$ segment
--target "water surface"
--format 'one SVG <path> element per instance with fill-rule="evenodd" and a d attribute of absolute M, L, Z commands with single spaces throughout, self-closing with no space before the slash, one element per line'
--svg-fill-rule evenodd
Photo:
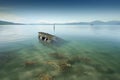
<path fill-rule="evenodd" d="M 53 25 L 0 25 L 0 80 L 120 80 L 120 26 L 118 25 L 111 25 L 113 26 L 108 25 L 102 26 L 104 25 L 92 25 L 94 26 L 86 25 L 56 25 L 55 31 L 53 28 Z M 65 43 L 59 46 L 43 44 L 43 43 L 39 41 L 38 36 L 38 32 L 44 32 L 52 34 L 66 41 L 65 42 Z"/>

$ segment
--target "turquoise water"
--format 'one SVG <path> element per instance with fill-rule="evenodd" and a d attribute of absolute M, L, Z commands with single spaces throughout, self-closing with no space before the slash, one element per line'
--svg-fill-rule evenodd
<path fill-rule="evenodd" d="M 53 28 L 53 25 L 0 25 L 0 80 L 120 80 L 120 26 L 118 25 L 111 25 L 113 26 L 108 25 L 102 26 L 104 25 L 92 25 L 94 26 L 86 25 L 56 25 L 55 31 Z M 54 45 L 44 44 L 38 40 L 38 32 L 44 32 L 52 34 L 64 40 L 65 42 L 59 46 Z"/>

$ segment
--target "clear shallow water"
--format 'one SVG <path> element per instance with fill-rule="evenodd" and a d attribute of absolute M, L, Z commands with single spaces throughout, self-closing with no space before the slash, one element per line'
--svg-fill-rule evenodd
<path fill-rule="evenodd" d="M 54 32 L 53 27 L 52 25 L 1 25 L 0 28 L 0 80 L 120 80 L 120 26 L 112 25 L 113 26 L 105 25 L 107 26 L 98 25 L 100 26 L 80 25 L 56 25 L 56 28 Z M 60 46 L 50 45 L 44 44 L 39 41 L 38 36 L 38 32 L 45 32 L 56 35 L 57 36 L 65 40 L 65 43 Z"/>

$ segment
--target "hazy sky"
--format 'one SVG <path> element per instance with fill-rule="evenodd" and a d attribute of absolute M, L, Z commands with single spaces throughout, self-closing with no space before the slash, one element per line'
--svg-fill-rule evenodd
<path fill-rule="evenodd" d="M 74 22 L 88 22 L 96 20 L 108 21 L 113 20 L 120 20 L 120 0 L 0 0 L 0 20 L 5 20 L 14 22 L 35 23 L 41 22 L 56 23 Z"/>

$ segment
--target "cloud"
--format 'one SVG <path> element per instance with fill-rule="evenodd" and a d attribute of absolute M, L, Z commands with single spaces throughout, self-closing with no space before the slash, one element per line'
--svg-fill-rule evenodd
<path fill-rule="evenodd" d="M 26 21 L 26 19 L 22 17 L 20 17 L 14 14 L 4 12 L 0 12 L 0 20 L 3 20 L 13 22 L 17 22 L 22 23 Z"/>

